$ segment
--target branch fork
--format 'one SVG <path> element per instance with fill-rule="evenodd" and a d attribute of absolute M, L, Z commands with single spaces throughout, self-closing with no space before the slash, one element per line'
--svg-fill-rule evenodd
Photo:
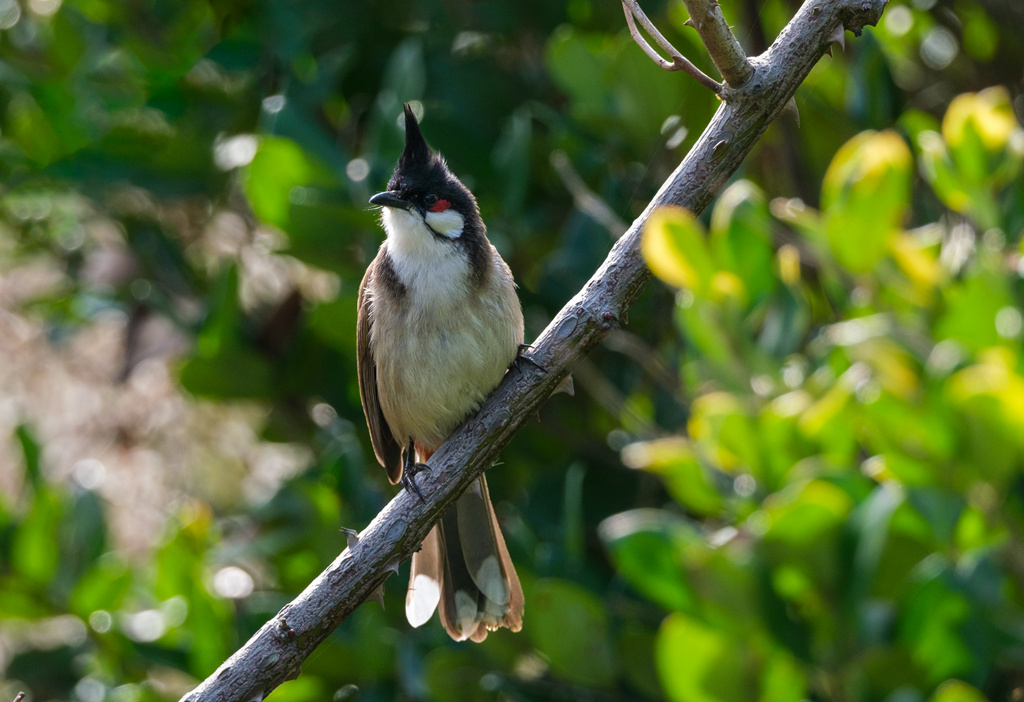
<path fill-rule="evenodd" d="M 663 69 L 669 71 L 676 71 L 683 70 L 717 95 L 722 93 L 722 85 L 704 73 L 678 51 L 661 33 L 640 7 L 637 0 L 622 0 L 623 9 L 631 37 L 650 58 Z M 639 31 L 636 24 L 637 19 L 644 29 L 665 52 L 670 56 L 671 60 L 663 58 L 647 41 Z"/>

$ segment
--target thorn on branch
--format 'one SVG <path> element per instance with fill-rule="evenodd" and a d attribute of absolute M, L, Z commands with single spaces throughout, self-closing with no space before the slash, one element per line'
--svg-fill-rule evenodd
<path fill-rule="evenodd" d="M 680 53 L 660 32 L 643 11 L 636 0 L 621 0 L 630 35 L 642 50 L 658 65 L 666 71 L 684 71 L 717 95 L 721 95 L 722 85 L 704 73 Z M 671 60 L 663 58 L 647 41 L 638 30 L 635 20 L 639 20 L 644 29 L 671 58 Z"/>
<path fill-rule="evenodd" d="M 22 702 L 25 698 L 26 694 L 24 691 L 20 691 L 16 696 L 13 701 L 14 702 Z"/>
<path fill-rule="evenodd" d="M 347 543 L 347 548 L 352 549 L 358 544 L 359 540 L 358 532 L 355 530 L 347 528 L 341 528 L 340 531 L 346 535 Z"/>
<path fill-rule="evenodd" d="M 791 98 L 784 108 L 784 112 L 787 114 L 792 115 L 798 127 L 800 126 L 800 116 L 799 109 L 795 100 L 795 98 Z"/>
<path fill-rule="evenodd" d="M 829 37 L 830 42 L 838 43 L 843 51 L 845 51 L 845 28 L 843 24 L 839 24 L 833 33 Z M 831 44 L 828 48 L 831 56 Z"/>

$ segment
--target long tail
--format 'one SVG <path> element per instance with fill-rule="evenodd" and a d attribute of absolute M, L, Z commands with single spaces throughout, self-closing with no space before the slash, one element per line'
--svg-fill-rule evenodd
<path fill-rule="evenodd" d="M 521 630 L 524 599 L 520 583 L 510 558 L 491 503 L 485 478 L 481 475 L 444 515 L 428 535 L 419 551 L 413 555 L 409 587 L 406 599 L 406 612 L 409 623 L 416 628 L 428 621 L 439 604 L 442 624 L 450 636 L 457 641 L 468 639 L 478 642 L 485 640 L 488 632 L 503 626 L 515 631 Z M 429 453 L 420 459 L 427 460 Z"/>

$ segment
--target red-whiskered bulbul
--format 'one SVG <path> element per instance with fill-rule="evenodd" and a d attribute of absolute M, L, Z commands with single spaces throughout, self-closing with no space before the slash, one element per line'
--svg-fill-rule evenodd
<path fill-rule="evenodd" d="M 361 399 L 376 457 L 386 469 L 391 482 L 414 488 L 410 476 L 499 383 L 524 340 L 523 316 L 510 269 L 489 241 L 474 196 L 449 169 L 443 159 L 429 150 L 412 110 L 405 105 L 406 144 L 386 191 L 374 195 L 369 202 L 381 207 L 381 221 L 387 236 L 361 282 L 358 300 L 357 355 Z M 491 504 L 485 479 L 482 475 L 443 516 L 413 557 L 406 606 L 407 621 L 416 628 L 427 621 L 439 604 L 442 624 L 452 639 L 482 641 L 490 631 L 503 626 L 517 632 L 522 624 L 523 594 Z"/>

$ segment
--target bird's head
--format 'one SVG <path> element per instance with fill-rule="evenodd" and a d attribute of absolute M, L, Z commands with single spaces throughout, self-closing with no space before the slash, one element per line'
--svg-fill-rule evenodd
<path fill-rule="evenodd" d="M 441 156 L 431 152 L 424 139 L 415 116 L 407 103 L 404 108 L 406 131 L 406 145 L 386 190 L 371 197 L 369 203 L 382 207 L 382 219 L 389 236 L 400 230 L 422 230 L 424 225 L 427 233 L 438 239 L 450 241 L 483 235 L 484 230 L 475 198 L 449 169 Z"/>

